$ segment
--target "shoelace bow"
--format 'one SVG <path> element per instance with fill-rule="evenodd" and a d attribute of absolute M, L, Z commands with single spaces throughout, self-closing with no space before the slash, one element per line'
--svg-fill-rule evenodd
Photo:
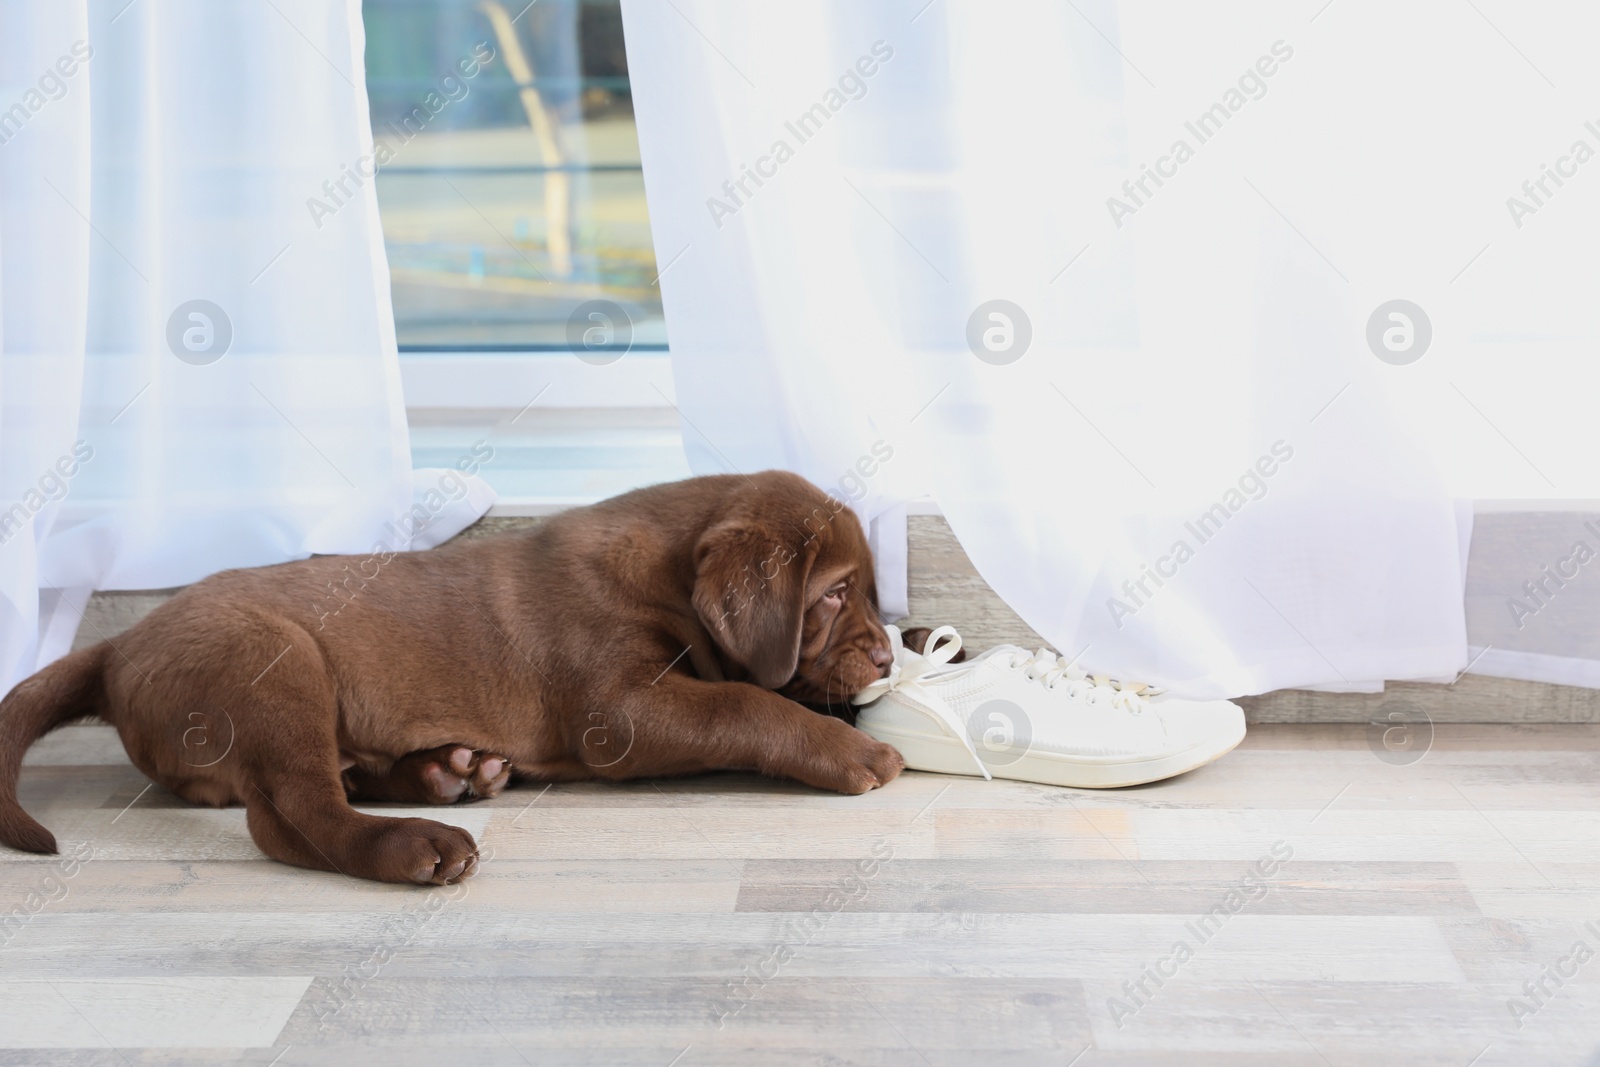
<path fill-rule="evenodd" d="M 920 655 L 905 648 L 901 631 L 895 625 L 888 625 L 886 629 L 890 642 L 893 658 L 888 675 L 871 683 L 852 698 L 852 704 L 861 705 L 872 702 L 903 685 L 911 684 L 924 675 L 947 666 L 962 647 L 962 640 L 953 627 L 945 626 L 933 631 L 925 643 L 925 652 Z"/>

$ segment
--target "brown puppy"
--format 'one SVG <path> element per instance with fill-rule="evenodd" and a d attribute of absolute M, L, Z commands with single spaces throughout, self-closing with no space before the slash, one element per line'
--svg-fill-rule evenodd
<path fill-rule="evenodd" d="M 495 792 L 509 773 L 544 781 L 677 775 L 741 768 L 853 795 L 886 784 L 904 767 L 899 754 L 843 722 L 796 703 L 839 704 L 882 674 L 890 659 L 885 630 L 878 620 L 871 555 L 855 515 L 796 475 L 770 471 L 758 475 L 705 477 L 644 489 L 557 516 L 526 532 L 464 540 L 428 552 L 318 558 L 264 568 L 223 572 L 188 588 L 117 639 L 71 654 L 21 683 L 0 704 L 0 841 L 22 850 L 55 852 L 55 838 L 18 806 L 15 792 L 23 751 L 44 731 L 95 714 L 115 725 L 135 766 L 190 802 L 246 805 L 249 832 L 265 854 L 289 863 L 386 881 L 446 884 L 473 872 L 477 846 L 466 832 L 431 820 L 374 816 L 352 810 L 346 798 L 450 801 L 464 793 Z"/>

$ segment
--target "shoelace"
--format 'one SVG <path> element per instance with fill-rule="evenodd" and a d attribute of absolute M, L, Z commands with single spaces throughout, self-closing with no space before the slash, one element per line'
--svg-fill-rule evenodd
<path fill-rule="evenodd" d="M 1048 649 L 1041 649 L 1030 655 L 1020 650 L 1008 656 L 1007 666 L 1025 671 L 1028 678 L 1041 683 L 1048 689 L 1055 689 L 1058 683 L 1064 683 L 1065 694 L 1071 699 L 1081 699 L 1092 705 L 1107 704 L 1111 707 L 1137 714 L 1145 710 L 1147 697 L 1155 695 L 1158 691 L 1143 683 L 1124 683 L 1102 675 L 1091 675 Z M 1109 699 L 1102 701 L 1102 693 L 1110 694 Z"/>
<path fill-rule="evenodd" d="M 1102 675 L 1089 675 L 1049 649 L 1041 649 L 1031 655 L 1019 647 L 1001 653 L 995 661 L 1005 668 L 1023 671 L 1029 679 L 1052 690 L 1063 684 L 1066 697 L 1094 706 L 1106 707 L 1138 714 L 1145 709 L 1147 699 L 1162 691 L 1141 683 L 1123 683 Z M 924 644 L 925 652 L 921 655 L 905 647 L 900 629 L 890 624 L 886 628 L 894 658 L 888 675 L 864 687 L 851 701 L 854 705 L 866 705 L 903 686 L 914 690 L 925 676 L 946 668 L 962 648 L 962 638 L 952 626 L 942 626 L 932 631 Z M 985 779 L 993 778 L 958 716 L 939 714 L 951 732 L 964 744 Z M 930 705 L 936 710 L 943 706 L 942 700 Z"/>
<path fill-rule="evenodd" d="M 893 656 L 889 674 L 871 683 L 852 698 L 852 704 L 859 705 L 870 703 L 902 685 L 912 683 L 924 675 L 947 666 L 962 647 L 962 640 L 954 627 L 944 626 L 933 631 L 925 643 L 925 652 L 919 655 L 905 647 L 900 629 L 892 624 L 886 627 Z"/>

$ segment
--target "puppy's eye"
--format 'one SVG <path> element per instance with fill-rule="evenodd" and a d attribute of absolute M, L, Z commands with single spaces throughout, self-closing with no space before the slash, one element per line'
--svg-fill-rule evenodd
<path fill-rule="evenodd" d="M 847 583 L 840 583 L 825 591 L 824 596 L 825 600 L 835 604 L 842 604 L 847 591 Z"/>

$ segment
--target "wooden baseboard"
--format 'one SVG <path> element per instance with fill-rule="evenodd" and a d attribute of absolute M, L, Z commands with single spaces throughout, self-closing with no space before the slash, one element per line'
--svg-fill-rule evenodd
<path fill-rule="evenodd" d="M 1600 690 L 1467 674 L 1452 686 L 1409 682 L 1390 682 L 1380 694 L 1338 694 L 1285 689 L 1240 700 L 1249 721 L 1267 723 L 1354 723 L 1391 722 L 1391 712 L 1403 714 L 1404 720 L 1458 723 L 1586 723 L 1600 723 Z"/>
<path fill-rule="evenodd" d="M 1252 723 L 1366 723 L 1389 720 L 1390 712 L 1399 712 L 1410 721 L 1501 723 L 1600 723 L 1600 690 L 1577 688 L 1466 674 L 1453 686 L 1392 682 L 1382 694 L 1340 694 L 1287 690 L 1241 700 Z M 913 515 L 908 518 L 908 568 L 910 612 L 905 625 L 955 625 L 968 646 L 980 650 L 1004 642 L 1032 649 L 1048 644 L 988 587 L 941 516 Z M 96 593 L 91 599 L 75 648 L 124 631 L 177 590 Z M 488 517 L 461 533 L 461 537 L 476 537 L 537 524 L 542 517 Z"/>

